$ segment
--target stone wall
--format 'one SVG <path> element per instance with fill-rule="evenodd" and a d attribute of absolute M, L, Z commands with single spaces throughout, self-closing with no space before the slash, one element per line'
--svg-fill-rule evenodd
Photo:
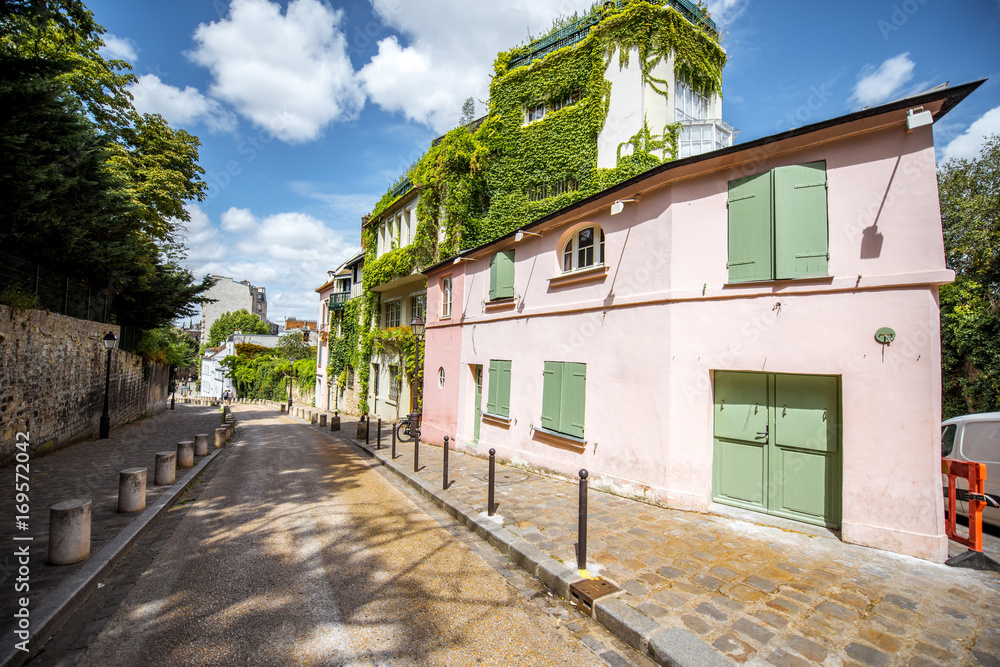
<path fill-rule="evenodd" d="M 36 455 L 47 453 L 78 440 L 96 436 L 103 408 L 107 354 L 101 340 L 109 331 L 120 334 L 118 326 L 90 322 L 43 311 L 34 310 L 18 313 L 0 304 L 0 466 L 13 461 L 16 432 L 29 431 L 31 452 Z M 109 409 L 112 427 L 134 419 L 145 413 L 151 414 L 167 407 L 168 368 L 160 364 L 144 365 L 142 357 L 116 348 L 112 353 Z"/>

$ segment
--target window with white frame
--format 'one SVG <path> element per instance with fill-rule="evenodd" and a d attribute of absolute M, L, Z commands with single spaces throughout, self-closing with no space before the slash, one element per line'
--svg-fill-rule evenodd
<path fill-rule="evenodd" d="M 603 230 L 599 226 L 594 225 L 581 228 L 573 233 L 566 243 L 563 249 L 563 272 L 569 272 L 605 264 L 605 239 Z"/>
<path fill-rule="evenodd" d="M 527 113 L 527 121 L 530 123 L 542 119 L 546 112 L 546 107 L 545 103 L 539 103 L 539 104 L 529 107 Z"/>
<path fill-rule="evenodd" d="M 687 81 L 681 79 L 677 79 L 674 100 L 675 98 L 676 122 L 686 122 L 704 120 L 709 119 L 709 98 L 691 88 Z"/>
<path fill-rule="evenodd" d="M 451 317 L 452 303 L 452 277 L 449 276 L 442 279 L 440 284 L 441 292 L 441 308 L 440 317 L 443 318 Z"/>
<path fill-rule="evenodd" d="M 425 320 L 425 314 L 426 310 L 425 306 L 426 298 L 426 294 L 421 294 L 417 295 L 411 296 L 410 301 L 410 321 L 418 317 L 422 320 Z"/>
<path fill-rule="evenodd" d="M 383 328 L 395 328 L 401 326 L 401 307 L 402 303 L 400 299 L 398 299 L 384 303 L 384 309 Z"/>

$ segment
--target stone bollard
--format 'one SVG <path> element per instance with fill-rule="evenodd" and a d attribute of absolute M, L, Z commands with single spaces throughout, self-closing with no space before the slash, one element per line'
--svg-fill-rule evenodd
<path fill-rule="evenodd" d="M 177 446 L 177 467 L 182 468 L 189 468 L 194 466 L 194 440 L 180 441 Z"/>
<path fill-rule="evenodd" d="M 354 436 L 358 439 L 365 438 L 368 432 L 368 419 L 362 418 L 357 424 L 356 436 Z"/>
<path fill-rule="evenodd" d="M 50 509 L 49 540 L 48 562 L 55 565 L 68 565 L 88 559 L 90 555 L 91 529 L 91 499 L 74 499 L 54 504 Z"/>
<path fill-rule="evenodd" d="M 330 431 L 339 431 L 341 427 L 340 422 L 340 416 L 336 414 L 330 418 Z"/>
<path fill-rule="evenodd" d="M 208 434 L 195 434 L 195 443 L 194 454 L 197 456 L 206 456 L 208 453 Z"/>
<path fill-rule="evenodd" d="M 310 411 L 310 423 L 314 425 L 318 424 L 318 420 L 319 416 L 317 412 L 313 411 Z"/>
<path fill-rule="evenodd" d="M 325 414 L 320 414 L 318 418 L 318 423 L 319 427 L 324 428 L 327 426 L 327 415 Z"/>
<path fill-rule="evenodd" d="M 215 448 L 221 448 L 225 444 L 227 437 L 227 429 L 223 427 L 215 428 L 215 439 L 214 444 Z"/>
<path fill-rule="evenodd" d="M 145 509 L 146 501 L 147 468 L 130 468 L 120 471 L 118 502 L 118 513 L 136 512 Z"/>
<path fill-rule="evenodd" d="M 177 452 L 158 452 L 155 456 L 155 462 L 154 485 L 171 485 L 175 482 L 176 464 Z"/>
<path fill-rule="evenodd" d="M 287 413 L 287 405 L 283 403 L 279 405 L 279 413 L 283 414 Z"/>

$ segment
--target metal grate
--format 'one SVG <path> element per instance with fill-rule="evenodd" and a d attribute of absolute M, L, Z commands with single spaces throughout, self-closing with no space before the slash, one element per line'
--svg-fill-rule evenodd
<path fill-rule="evenodd" d="M 621 589 L 610 582 L 602 578 L 596 578 L 597 579 L 583 580 L 575 583 L 570 586 L 570 597 L 572 602 L 577 606 L 580 611 L 588 616 L 593 616 L 593 605 L 595 600 L 599 598 L 616 592 Z"/>

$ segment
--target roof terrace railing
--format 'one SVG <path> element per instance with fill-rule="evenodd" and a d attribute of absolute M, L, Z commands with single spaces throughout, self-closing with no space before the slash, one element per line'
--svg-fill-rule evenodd
<path fill-rule="evenodd" d="M 530 44 L 528 53 L 511 61 L 508 66 L 508 71 L 527 65 L 536 60 L 540 60 L 549 54 L 566 46 L 575 44 L 586 38 L 592 27 L 601 21 L 603 17 L 599 12 L 587 16 L 556 31 L 549 35 Z M 692 24 L 704 30 L 717 40 L 719 36 L 715 22 L 700 8 L 689 0 L 644 0 L 652 4 L 670 6 L 677 10 Z M 614 0 L 619 10 L 623 5 L 623 0 Z"/>

